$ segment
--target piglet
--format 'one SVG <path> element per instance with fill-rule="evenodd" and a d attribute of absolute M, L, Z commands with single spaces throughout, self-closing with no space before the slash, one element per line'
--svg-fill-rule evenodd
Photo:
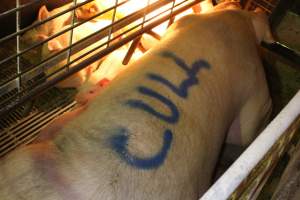
<path fill-rule="evenodd" d="M 65 80 L 62 81 L 55 86 L 62 88 L 74 87 L 79 89 L 80 93 L 84 93 L 95 84 L 100 80 L 105 79 L 111 80 L 125 69 L 126 65 L 121 63 L 126 55 L 128 50 L 127 45 L 114 51 L 104 58 L 98 60 Z M 87 22 L 73 29 L 72 44 L 74 44 L 88 37 L 92 34 L 109 25 L 111 21 L 103 20 L 99 20 L 101 21 Z M 70 36 L 70 31 L 51 40 L 44 44 L 42 52 L 42 58 L 45 59 L 63 50 L 71 45 Z M 107 41 L 108 37 L 106 37 L 83 49 L 77 53 L 71 56 L 70 62 L 82 55 L 98 47 L 102 44 Z M 46 74 L 50 75 L 60 69 L 67 63 L 67 58 L 61 62 L 54 66 L 46 70 Z M 137 50 L 133 55 L 130 62 L 132 62 L 142 56 L 141 52 Z M 74 62 L 71 67 L 77 64 L 87 57 L 88 57 L 94 54 L 94 52 L 92 52 L 84 58 Z M 95 52 L 101 50 L 106 47 L 105 44 L 102 48 L 98 48 Z"/>
<path fill-rule="evenodd" d="M 55 54 L 64 50 L 72 44 L 74 44 L 86 38 L 97 31 L 106 26 L 111 22 L 102 20 L 97 22 L 87 22 L 73 29 L 72 40 L 71 37 L 71 30 L 49 41 L 43 45 L 42 54 L 42 59 L 48 58 Z M 98 67 L 100 63 L 100 60 L 98 60 L 65 80 L 64 80 L 56 85 L 63 88 L 72 87 L 78 88 L 90 78 L 94 72 Z M 107 37 L 83 49 L 71 56 L 69 61 L 71 62 L 75 59 L 85 54 L 107 41 Z M 61 69 L 68 62 L 67 53 L 66 58 L 62 61 L 46 70 L 46 75 L 51 75 Z M 88 54 L 88 55 L 74 62 L 71 67 L 77 64 L 91 55 L 92 54 Z M 96 53 L 99 49 L 95 51 Z"/>
<path fill-rule="evenodd" d="M 72 20 L 73 10 L 67 12 L 66 13 L 52 19 L 26 32 L 21 38 L 23 43 L 28 45 L 26 46 L 28 46 L 37 42 L 38 42 L 42 41 L 55 34 L 65 29 L 68 25 L 72 24 Z M 38 12 L 37 18 L 34 24 L 45 20 L 49 18 L 59 14 L 67 10 L 67 9 L 71 9 L 71 8 L 76 5 L 72 2 L 56 8 L 50 11 L 47 9 L 46 5 L 41 6 Z M 91 14 L 91 12 L 93 13 L 97 11 L 93 10 L 86 10 L 85 8 L 86 4 L 82 6 L 77 8 L 74 13 L 74 21 L 79 21 L 87 19 Z"/>
<path fill-rule="evenodd" d="M 246 146 L 252 141 L 266 122 L 271 109 L 271 102 L 262 64 L 258 52 L 259 42 L 265 38 L 269 28 L 262 15 L 239 10 L 213 10 L 205 14 L 185 16 L 171 26 L 158 45 L 149 50 L 145 55 L 130 65 L 127 70 L 120 74 L 91 101 L 86 106 L 82 112 L 64 125 L 55 136 L 38 143 L 21 148 L 3 158 L 0 163 L 0 195 L 3 200 L 18 199 L 103 199 L 108 200 L 141 199 L 148 200 L 152 199 L 197 200 L 210 185 L 212 177 L 222 146 L 226 141 L 235 145 Z"/>

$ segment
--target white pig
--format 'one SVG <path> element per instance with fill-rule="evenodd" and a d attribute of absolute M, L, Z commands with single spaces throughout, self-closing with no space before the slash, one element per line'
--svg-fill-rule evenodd
<path fill-rule="evenodd" d="M 111 80 L 118 74 L 126 68 L 126 65 L 123 65 L 122 62 L 128 50 L 125 46 L 121 48 L 116 50 L 104 58 L 98 60 L 65 80 L 62 81 L 55 86 L 63 88 L 68 87 L 73 87 L 77 88 L 82 87 L 78 90 L 85 90 L 99 81 L 105 78 Z M 70 38 L 70 32 L 69 32 L 51 40 L 43 45 L 42 56 L 43 59 L 47 58 L 59 52 L 67 47 L 71 45 Z M 108 25 L 110 22 L 106 20 L 100 20 L 102 21 L 87 22 L 74 29 L 73 34 L 72 44 L 73 44 L 87 37 L 97 31 Z M 84 54 L 107 41 L 107 36 L 105 38 L 83 49 L 77 53 L 71 56 L 70 62 L 71 61 Z M 59 69 L 67 63 L 67 58 L 62 61 L 56 65 L 46 70 L 46 74 L 50 75 Z M 130 61 L 131 62 L 137 59 L 142 56 L 142 52 L 136 51 L 133 55 Z M 85 58 L 75 61 L 73 65 L 77 64 Z M 90 53 L 88 57 L 94 54 L 95 53 Z M 105 46 L 99 49 L 99 50 L 105 48 Z M 97 50 L 94 52 L 99 52 Z"/>
<path fill-rule="evenodd" d="M 23 43 L 27 45 L 34 44 L 34 43 L 42 41 L 66 28 L 66 26 L 71 24 L 72 22 L 72 10 L 68 12 L 53 19 L 34 28 L 26 32 L 21 38 Z M 60 13 L 74 6 L 74 4 L 73 3 L 69 3 L 65 5 L 49 11 L 45 5 L 43 6 L 39 9 L 36 21 L 33 23 L 35 24 Z M 96 13 L 98 11 L 91 9 L 86 9 L 85 5 L 83 5 L 75 10 L 75 14 L 74 18 L 79 20 L 83 20 L 87 18 L 91 15 Z"/>
<path fill-rule="evenodd" d="M 74 87 L 78 88 L 90 78 L 94 72 L 98 67 L 100 63 L 100 59 L 85 68 L 66 79 L 62 81 L 57 84 L 58 87 Z M 43 45 L 42 54 L 42 59 L 45 59 L 63 50 L 71 45 L 70 35 L 72 31 L 69 31 L 49 41 Z M 80 41 L 106 26 L 111 22 L 102 20 L 97 22 L 87 22 L 73 29 L 72 44 Z M 72 61 L 77 58 L 97 47 L 107 41 L 107 37 L 81 50 L 75 54 L 71 56 L 70 61 Z M 63 67 L 67 62 L 67 53 L 66 58 L 62 61 L 46 70 L 46 74 L 50 75 Z M 87 57 L 91 56 L 91 53 L 84 58 L 74 62 L 71 67 L 77 64 Z M 98 53 L 98 50 L 94 51 Z M 99 49 L 103 49 L 103 47 Z"/>
<path fill-rule="evenodd" d="M 209 186 L 221 147 L 226 139 L 237 145 L 246 146 L 254 139 L 270 111 L 271 103 L 263 69 L 257 49 L 259 42 L 263 39 L 268 28 L 267 23 L 256 23 L 261 16 L 238 10 L 219 10 L 207 14 L 185 16 L 170 27 L 160 43 L 146 53 L 142 58 L 131 64 L 128 70 L 118 76 L 97 96 L 85 106 L 84 110 L 74 114 L 75 118 L 65 123 L 58 133 L 39 142 L 19 149 L 2 159 L 0 165 L 0 195 L 3 200 L 27 199 L 38 200 L 68 199 L 85 200 L 89 199 L 122 200 L 169 200 L 197 200 Z M 226 130 L 233 127 L 228 136 Z"/>

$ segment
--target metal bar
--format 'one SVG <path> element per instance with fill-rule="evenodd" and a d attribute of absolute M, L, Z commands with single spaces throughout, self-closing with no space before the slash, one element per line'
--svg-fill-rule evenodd
<path fill-rule="evenodd" d="M 272 147 L 297 119 L 300 115 L 300 90 L 275 118 L 269 124 L 258 136 L 251 144 L 227 170 L 209 189 L 199 200 L 214 200 L 216 199 L 221 200 L 230 199 L 229 197 L 246 178 L 255 167 L 263 158 L 269 151 Z"/>
<path fill-rule="evenodd" d="M 130 47 L 127 52 L 122 62 L 123 65 L 127 65 L 132 57 L 133 54 L 138 46 L 139 46 L 142 35 L 140 36 L 133 40 L 133 41 L 130 46 Z M 150 0 L 147 0 L 146 10 L 145 8 L 144 12 L 143 17 L 141 25 L 141 29 L 143 29 L 146 19 L 146 17 L 147 9 L 150 3 Z"/>
<path fill-rule="evenodd" d="M 158 40 L 161 40 L 161 36 L 152 30 L 148 31 L 147 34 L 148 34 L 154 38 Z"/>
<path fill-rule="evenodd" d="M 67 63 L 68 65 L 70 61 L 72 48 L 70 48 L 68 49 L 67 58 Z M 72 12 L 72 17 L 71 15 L 72 20 L 72 24 L 71 26 L 73 27 L 75 23 L 75 8 Z M 73 35 L 74 29 L 72 29 L 70 35 L 69 40 L 69 44 L 73 44 Z M 77 0 L 73 0 L 74 4 L 75 7 L 77 3 Z M 69 65 L 67 68 L 68 71 L 69 67 Z"/>
<path fill-rule="evenodd" d="M 137 36 L 139 37 L 135 38 L 131 44 L 131 45 L 126 54 L 122 62 L 123 65 L 127 65 L 129 62 L 135 50 L 138 46 L 140 42 L 141 38 L 141 36 Z"/>
<path fill-rule="evenodd" d="M 167 28 L 168 27 L 174 23 L 175 17 L 171 17 L 169 20 L 168 24 Z M 171 14 L 172 16 L 173 10 L 175 3 L 176 0 L 173 0 L 173 2 L 171 10 Z"/>
<path fill-rule="evenodd" d="M 150 0 L 147 0 L 147 4 L 145 8 L 146 8 L 144 11 L 143 15 L 142 26 L 141 28 L 143 29 L 145 23 L 147 12 L 148 6 L 149 8 Z"/>
<path fill-rule="evenodd" d="M 279 24 L 285 15 L 287 11 L 292 5 L 294 1 L 295 0 L 279 0 L 276 6 L 271 14 L 269 19 L 271 26 L 272 30 L 276 30 L 275 29 Z"/>
<path fill-rule="evenodd" d="M 56 77 L 55 77 L 47 82 L 43 83 L 29 91 L 26 96 L 22 96 L 15 102 L 10 104 L 6 107 L 4 107 L 0 108 L 0 116 L 3 116 L 3 114 L 11 110 L 17 106 L 38 95 L 44 92 L 52 86 L 59 82 L 60 81 L 79 71 L 85 67 L 98 60 L 102 57 L 107 55 L 114 50 L 122 46 L 140 35 L 150 30 L 156 26 L 164 22 L 174 15 L 176 15 L 188 9 L 192 6 L 202 1 L 203 0 L 196 0 L 182 7 L 175 11 L 174 11 L 172 15 L 170 14 L 163 17 L 145 26 L 143 30 L 141 29 L 133 33 L 122 39 L 117 43 L 115 43 L 110 46 L 102 51 L 97 53 L 89 58 L 74 66 L 67 72 Z M 165 3 L 169 1 L 167 0 L 163 1 L 159 1 L 160 3 L 164 2 Z"/>
<path fill-rule="evenodd" d="M 22 91 L 21 90 L 21 71 L 20 60 L 20 56 L 17 56 L 17 72 L 18 80 L 17 84 L 18 92 Z M 20 18 L 20 12 L 19 9 L 16 13 L 16 31 L 19 31 L 20 29 L 20 23 L 21 25 Z M 17 54 L 19 54 L 20 50 L 20 35 L 18 35 L 16 39 Z M 16 7 L 17 9 L 20 5 L 20 0 L 16 0 Z"/>
<path fill-rule="evenodd" d="M 110 26 L 108 36 L 108 40 L 109 42 L 110 41 L 112 33 L 113 25 L 115 22 L 116 12 L 117 8 L 116 5 L 118 5 L 118 0 L 115 0 L 115 6 L 112 17 L 112 24 L 111 22 L 112 26 Z M 108 42 L 107 45 L 108 48 L 110 44 L 110 43 Z"/>
<path fill-rule="evenodd" d="M 262 0 L 262 2 L 263 2 L 268 5 L 270 6 L 268 7 L 274 8 L 276 6 L 274 4 L 267 0 Z"/>
<path fill-rule="evenodd" d="M 146 50 L 141 43 L 142 42 L 139 42 L 137 48 L 143 53 L 147 52 L 147 48 Z"/>
<path fill-rule="evenodd" d="M 272 52 L 285 59 L 286 61 L 291 62 L 292 62 L 292 66 L 296 66 L 297 69 L 300 70 L 300 54 L 295 51 L 284 45 L 279 42 L 272 43 L 270 44 L 263 42 L 262 42 L 261 46 L 268 50 Z"/>

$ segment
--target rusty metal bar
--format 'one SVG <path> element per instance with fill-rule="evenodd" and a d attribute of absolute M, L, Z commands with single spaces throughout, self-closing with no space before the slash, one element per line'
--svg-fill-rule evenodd
<path fill-rule="evenodd" d="M 131 45 L 126 54 L 122 62 L 123 65 L 127 65 L 129 62 L 135 50 L 138 46 L 140 42 L 141 38 L 141 36 L 137 36 L 139 37 L 135 38 L 131 44 Z"/>

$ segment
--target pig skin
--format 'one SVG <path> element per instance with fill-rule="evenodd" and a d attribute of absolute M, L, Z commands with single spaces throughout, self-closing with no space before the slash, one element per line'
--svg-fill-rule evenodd
<path fill-rule="evenodd" d="M 102 91 L 102 95 L 97 96 L 78 117 L 68 122 L 65 126 L 53 139 L 21 148 L 2 159 L 0 165 L 0 195 L 3 200 L 18 199 L 103 199 L 107 200 L 128 199 L 197 200 L 209 186 L 221 147 L 226 139 L 226 133 L 234 120 L 240 124 L 239 139 L 228 141 L 246 146 L 253 140 L 272 107 L 262 65 L 257 50 L 258 46 L 250 14 L 242 11 L 228 10 L 199 15 L 190 15 L 179 20 L 169 28 L 161 43 L 150 50 L 140 59 L 133 63 Z M 181 97 L 165 83 L 169 80 L 174 86 L 183 85 L 178 91 L 183 93 Z M 194 71 L 186 71 L 179 66 L 196 66 Z M 145 162 L 155 158 L 156 165 Z M 157 80 L 148 78 L 155 73 Z M 162 81 L 157 81 L 158 77 L 163 77 Z"/>

